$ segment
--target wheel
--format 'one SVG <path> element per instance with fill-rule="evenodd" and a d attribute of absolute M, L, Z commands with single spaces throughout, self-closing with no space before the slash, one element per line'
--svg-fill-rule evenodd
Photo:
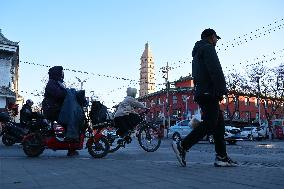
<path fill-rule="evenodd" d="M 172 137 L 172 139 L 176 141 L 181 140 L 181 137 L 179 133 L 174 133 Z"/>
<path fill-rule="evenodd" d="M 235 145 L 237 141 L 235 140 L 231 140 L 227 141 L 229 143 L 227 144 L 234 145 Z"/>
<path fill-rule="evenodd" d="M 145 151 L 149 152 L 153 152 L 157 150 L 160 146 L 161 143 L 160 130 L 152 125 L 144 125 L 139 129 L 138 136 L 138 140 L 140 145 Z"/>
<path fill-rule="evenodd" d="M 94 139 L 92 138 L 88 139 L 87 144 L 88 151 L 91 156 L 95 158 L 102 158 L 106 156 L 109 151 L 110 146 L 109 145 L 108 141 L 106 137 L 101 137 L 98 141 L 94 141 Z"/>
<path fill-rule="evenodd" d="M 253 141 L 253 136 L 251 135 L 249 135 L 248 138 L 250 141 Z"/>
<path fill-rule="evenodd" d="M 120 144 L 119 146 L 119 140 L 121 140 L 118 136 L 117 134 L 116 136 L 116 130 L 118 129 L 114 128 L 111 127 L 107 129 L 105 135 L 108 141 L 109 145 L 110 149 L 109 147 L 109 152 L 112 153 L 118 150 L 121 146 Z"/>
<path fill-rule="evenodd" d="M 7 146 L 13 146 L 11 145 L 15 144 L 15 140 L 14 140 L 10 138 L 5 134 L 2 136 L 2 143 Z"/>
<path fill-rule="evenodd" d="M 45 149 L 42 143 L 41 137 L 35 134 L 31 134 L 28 138 L 23 141 L 23 150 L 25 154 L 29 157 L 36 157 L 43 153 L 44 149 Z"/>

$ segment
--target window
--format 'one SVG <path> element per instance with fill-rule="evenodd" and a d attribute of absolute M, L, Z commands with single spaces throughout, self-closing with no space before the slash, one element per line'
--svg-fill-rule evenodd
<path fill-rule="evenodd" d="M 173 96 L 173 104 L 176 104 L 177 102 L 177 96 Z"/>
<path fill-rule="evenodd" d="M 229 116 L 227 110 L 224 110 L 224 118 L 227 119 L 228 119 Z"/>
<path fill-rule="evenodd" d="M 250 120 L 251 114 L 251 112 L 247 111 L 245 113 L 245 118 L 246 120 Z"/>
<path fill-rule="evenodd" d="M 236 111 L 234 115 L 235 120 L 236 119 L 240 119 L 240 112 L 238 111 Z"/>
<path fill-rule="evenodd" d="M 161 100 L 162 99 L 158 98 L 158 104 L 161 104 Z"/>
<path fill-rule="evenodd" d="M 182 95 L 182 98 L 183 102 L 186 102 L 187 98 L 187 95 Z"/>
<path fill-rule="evenodd" d="M 255 98 L 255 107 L 259 107 L 258 106 L 259 103 L 257 98 Z"/>
<path fill-rule="evenodd" d="M 239 105 L 239 101 L 238 97 L 234 97 L 234 104 L 237 108 Z"/>
<path fill-rule="evenodd" d="M 276 110 L 276 102 L 273 102 L 272 105 L 272 110 Z"/>
<path fill-rule="evenodd" d="M 245 106 L 249 106 L 250 105 L 249 101 L 250 102 L 248 97 L 246 97 L 245 100 Z"/>
<path fill-rule="evenodd" d="M 254 119 L 258 120 L 259 118 L 259 113 L 256 113 L 256 118 Z"/>
<path fill-rule="evenodd" d="M 178 110 L 173 110 L 173 116 L 178 116 Z"/>
<path fill-rule="evenodd" d="M 155 105 L 154 100 L 151 100 L 151 107 L 153 107 Z"/>

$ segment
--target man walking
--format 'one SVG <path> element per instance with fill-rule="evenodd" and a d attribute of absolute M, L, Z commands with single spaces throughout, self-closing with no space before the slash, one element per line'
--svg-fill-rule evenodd
<path fill-rule="evenodd" d="M 202 120 L 198 127 L 194 128 L 192 132 L 186 136 L 182 141 L 173 141 L 172 147 L 182 167 L 186 166 L 185 156 L 187 151 L 202 138 L 207 134 L 208 135 L 213 134 L 215 145 L 216 158 L 214 165 L 217 167 L 237 166 L 237 163 L 229 158 L 226 152 L 226 144 L 224 138 L 225 128 L 223 114 L 220 109 L 219 102 L 227 92 L 225 79 L 215 48 L 217 42 L 220 38 L 213 29 L 204 29 L 201 35 L 201 40 L 196 42 L 192 52 L 193 59 L 192 64 L 192 72 L 195 88 L 195 100 L 200 106 L 202 113 Z"/>

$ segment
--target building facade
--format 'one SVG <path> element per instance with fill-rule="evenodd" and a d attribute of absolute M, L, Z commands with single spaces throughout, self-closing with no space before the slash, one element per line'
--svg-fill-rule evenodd
<path fill-rule="evenodd" d="M 140 85 L 139 96 L 141 97 L 152 93 L 155 92 L 155 71 L 154 60 L 152 52 L 149 46 L 148 42 L 145 44 L 145 48 L 143 53 L 140 59 L 141 63 L 140 61 Z"/>
<path fill-rule="evenodd" d="M 168 92 L 169 95 L 168 100 L 168 106 L 167 103 L 167 93 L 166 89 L 138 98 L 142 102 L 148 107 L 150 108 L 150 112 L 153 119 L 163 115 L 167 118 L 169 115 L 171 120 L 185 119 L 190 116 L 198 113 L 199 109 L 198 104 L 194 102 L 193 84 L 193 80 L 191 76 L 182 77 L 178 80 L 174 82 L 174 88 L 170 88 Z M 247 123 L 254 123 L 259 121 L 259 115 L 261 120 L 266 120 L 264 107 L 260 105 L 260 111 L 258 106 L 259 100 L 255 95 L 248 95 L 229 95 L 221 101 L 220 105 L 221 111 L 223 109 L 225 121 L 230 119 L 233 121 Z M 273 116 L 273 118 L 279 118 L 284 116 L 283 106 L 277 110 Z M 273 106 L 269 106 L 268 113 L 272 111 Z M 269 100 L 265 99 L 268 104 Z"/>
<path fill-rule="evenodd" d="M 15 42 L 8 40 L 2 33 L 0 28 L 0 111 L 6 111 L 15 108 L 15 105 L 17 105 L 17 100 L 21 97 L 18 95 L 19 83 L 19 47 L 18 42 Z"/>

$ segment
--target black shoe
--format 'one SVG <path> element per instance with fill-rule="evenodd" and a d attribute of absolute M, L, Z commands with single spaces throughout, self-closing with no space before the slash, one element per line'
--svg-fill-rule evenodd
<path fill-rule="evenodd" d="M 130 136 L 129 137 L 128 135 L 124 137 L 124 139 L 127 144 L 131 143 L 132 140 Z"/>
<path fill-rule="evenodd" d="M 68 150 L 67 156 L 71 157 L 72 156 L 78 156 L 79 155 L 78 151 L 74 150 Z"/>
<path fill-rule="evenodd" d="M 214 166 L 217 167 L 234 167 L 238 166 L 238 163 L 235 161 L 234 161 L 227 156 L 222 157 L 217 155 L 215 159 L 215 161 Z"/>
<path fill-rule="evenodd" d="M 182 167 L 185 167 L 186 165 L 185 157 L 186 153 L 186 149 L 185 151 L 181 145 L 181 141 L 173 141 L 172 146 L 173 149 L 175 153 L 178 160 Z"/>

